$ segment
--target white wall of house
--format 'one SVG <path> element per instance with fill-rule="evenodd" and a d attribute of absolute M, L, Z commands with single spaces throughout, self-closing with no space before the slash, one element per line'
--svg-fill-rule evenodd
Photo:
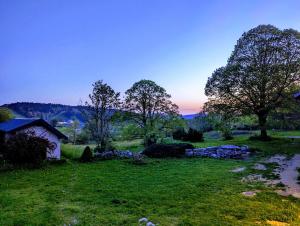
<path fill-rule="evenodd" d="M 17 133 L 24 132 L 32 131 L 34 132 L 36 136 L 42 137 L 50 141 L 51 142 L 55 143 L 56 147 L 52 152 L 47 154 L 47 158 L 51 158 L 60 159 L 61 157 L 61 152 L 60 141 L 56 135 L 49 131 L 45 128 L 40 126 L 32 126 L 32 127 L 17 131 L 19 132 Z M 8 134 L 7 133 L 6 140 L 9 136 L 13 136 Z"/>

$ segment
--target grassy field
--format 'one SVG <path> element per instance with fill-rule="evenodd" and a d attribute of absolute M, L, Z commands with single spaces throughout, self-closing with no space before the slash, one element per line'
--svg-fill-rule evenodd
<path fill-rule="evenodd" d="M 138 225 L 139 218 L 146 217 L 154 223 L 161 225 L 267 225 L 267 221 L 277 221 L 289 223 L 293 225 L 300 225 L 300 200 L 290 197 L 283 197 L 276 194 L 273 190 L 258 183 L 252 184 L 245 184 L 240 181 L 241 177 L 253 172 L 249 169 L 236 175 L 229 170 L 241 166 L 251 166 L 258 157 L 249 161 L 231 160 L 195 159 L 164 159 L 154 160 L 148 159 L 146 165 L 133 165 L 130 160 L 110 160 L 84 164 L 71 160 L 62 165 L 48 166 L 42 169 L 34 170 L 16 170 L 8 172 L 0 172 L 0 225 L 103 225 Z M 271 155 L 277 153 L 284 153 L 289 154 L 300 153 L 300 143 L 296 140 L 280 138 L 281 134 L 275 134 L 278 138 L 270 142 L 249 141 L 246 136 L 239 136 L 233 140 L 225 142 L 221 140 L 209 139 L 202 143 L 194 144 L 199 147 L 229 143 L 234 144 L 246 144 L 261 150 L 259 156 Z M 251 198 L 242 196 L 241 192 L 256 189 L 262 190 L 256 196 Z M 71 152 L 77 153 L 84 147 L 63 146 Z M 125 143 L 120 143 L 126 150 L 132 143 L 125 148 Z"/>

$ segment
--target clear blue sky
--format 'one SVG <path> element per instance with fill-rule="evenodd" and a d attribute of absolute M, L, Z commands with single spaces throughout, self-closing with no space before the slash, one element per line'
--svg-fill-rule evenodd
<path fill-rule="evenodd" d="M 106 0 L 90 1 L 86 0 L 0 0 L 0 104 L 9 103 L 19 101 L 60 103 L 65 104 L 77 105 L 80 100 L 85 101 L 91 90 L 91 86 L 94 81 L 102 79 L 109 84 L 116 90 L 123 93 L 135 82 L 143 78 L 153 80 L 165 88 L 172 95 L 173 101 L 179 105 L 182 113 L 192 113 L 198 111 L 205 100 L 204 89 L 207 79 L 216 68 L 225 64 L 237 40 L 242 33 L 260 24 L 271 24 L 281 28 L 292 28 L 300 30 L 300 1 L 276 0 L 265 1 L 261 0 L 215 1 L 185 0 Z"/>

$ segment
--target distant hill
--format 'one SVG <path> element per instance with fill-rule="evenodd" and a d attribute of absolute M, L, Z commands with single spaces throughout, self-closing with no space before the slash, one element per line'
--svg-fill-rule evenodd
<path fill-rule="evenodd" d="M 87 107 L 83 106 L 71 106 L 59 104 L 43 103 L 18 102 L 14 103 L 2 105 L 2 107 L 6 107 L 10 109 L 14 114 L 16 117 L 35 118 L 42 118 L 48 121 L 51 121 L 52 119 L 56 119 L 60 121 L 67 121 L 71 119 L 76 119 L 83 123 L 86 121 L 84 115 L 81 113 L 85 110 L 87 110 Z"/>
<path fill-rule="evenodd" d="M 82 112 L 87 112 L 87 106 L 72 106 L 59 104 L 45 103 L 20 102 L 16 102 L 18 103 L 14 103 L 2 105 L 2 107 L 6 107 L 10 109 L 14 113 L 15 117 L 36 118 L 42 118 L 49 122 L 53 119 L 57 119 L 59 121 L 67 121 L 73 119 L 77 119 L 83 124 L 86 120 Z M 189 114 L 187 115 L 182 115 L 183 119 L 190 120 L 200 115 L 201 114 Z"/>
<path fill-rule="evenodd" d="M 196 113 L 198 114 L 194 114 L 182 115 L 183 119 L 188 120 L 194 119 L 194 118 L 199 116 L 203 117 L 207 116 L 203 113 Z"/>

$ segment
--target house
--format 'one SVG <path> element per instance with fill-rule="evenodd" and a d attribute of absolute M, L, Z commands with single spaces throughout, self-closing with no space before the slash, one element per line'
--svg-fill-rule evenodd
<path fill-rule="evenodd" d="M 300 100 L 300 92 L 298 92 L 293 95 L 296 100 Z"/>
<path fill-rule="evenodd" d="M 47 158 L 51 158 L 60 159 L 61 155 L 60 142 L 61 139 L 67 139 L 67 137 L 59 131 L 53 127 L 44 120 L 43 119 L 29 118 L 31 119 L 15 118 L 17 119 L 12 119 L 8 121 L 0 123 L 0 140 L 6 140 L 10 137 L 15 135 L 16 133 L 23 132 L 33 131 L 37 137 L 38 136 L 48 139 L 51 142 L 55 143 L 56 148 L 55 149 L 52 153 L 47 155 Z"/>

